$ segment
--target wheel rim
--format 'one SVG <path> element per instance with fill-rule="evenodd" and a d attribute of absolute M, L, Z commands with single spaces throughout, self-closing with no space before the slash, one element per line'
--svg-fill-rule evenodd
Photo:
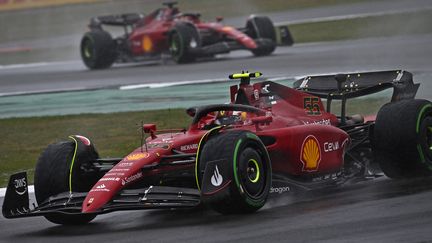
<path fill-rule="evenodd" d="M 170 45 L 170 50 L 171 54 L 174 58 L 178 58 L 180 55 L 180 40 L 178 34 L 173 34 L 172 39 Z"/>
<path fill-rule="evenodd" d="M 197 40 L 196 42 L 195 38 L 192 38 L 189 44 L 190 47 L 192 48 L 196 48 L 198 45 Z"/>
<path fill-rule="evenodd" d="M 258 163 L 255 159 L 249 159 L 248 164 L 247 172 L 248 178 L 252 183 L 257 183 L 260 177 L 260 169 Z"/>
<path fill-rule="evenodd" d="M 91 56 L 91 50 L 90 52 L 89 48 L 90 50 L 89 45 L 86 45 L 85 49 L 84 47 L 84 54 L 86 58 L 91 58 L 92 54 Z"/>
<path fill-rule="evenodd" d="M 239 167 L 238 169 L 242 187 L 244 192 L 250 196 L 248 197 L 254 198 L 258 198 L 263 192 L 266 185 L 265 180 L 263 164 L 262 159 L 259 153 L 252 147 L 247 147 L 240 153 L 239 160 Z"/>
<path fill-rule="evenodd" d="M 92 42 L 88 39 L 84 42 L 83 49 L 83 53 L 85 58 L 90 59 L 92 58 L 93 54 Z"/>

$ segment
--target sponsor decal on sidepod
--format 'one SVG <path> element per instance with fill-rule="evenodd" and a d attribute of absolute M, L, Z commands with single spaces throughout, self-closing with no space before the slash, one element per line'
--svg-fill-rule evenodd
<path fill-rule="evenodd" d="M 326 152 L 330 152 L 339 150 L 340 146 L 339 147 L 339 142 L 337 141 L 335 142 L 325 142 L 324 145 L 324 151 Z"/>
<path fill-rule="evenodd" d="M 321 150 L 319 144 L 319 142 L 315 136 L 311 135 L 308 135 L 303 142 L 301 150 L 300 158 L 301 162 L 302 160 L 303 166 L 302 170 L 305 171 L 310 172 L 317 171 L 319 167 L 319 164 L 321 160 Z"/>

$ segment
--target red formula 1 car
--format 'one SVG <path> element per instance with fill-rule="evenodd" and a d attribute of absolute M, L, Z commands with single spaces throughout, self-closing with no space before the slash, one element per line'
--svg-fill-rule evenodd
<path fill-rule="evenodd" d="M 119 210 L 135 210 L 161 208 L 179 208 L 194 207 L 201 203 L 223 213 L 245 213 L 257 211 L 265 204 L 269 195 L 276 195 L 301 190 L 320 189 L 350 181 L 378 176 L 373 173 L 374 164 L 379 164 L 383 172 L 390 178 L 402 178 L 432 174 L 432 102 L 414 99 L 419 85 L 413 83 L 411 73 L 404 71 L 386 71 L 380 72 L 307 77 L 296 82 L 292 88 L 268 81 L 250 83 L 250 77 L 258 77 L 261 73 L 245 73 L 230 75 L 231 79 L 241 79 L 240 84 L 230 87 L 231 103 L 190 108 L 186 112 L 193 117 L 188 129 L 158 131 L 155 124 L 142 125 L 142 132 L 149 135 L 138 148 L 125 157 L 104 159 L 100 158 L 92 142 L 83 136 L 71 136 L 70 140 L 50 145 L 41 155 L 36 166 L 34 188 L 38 206 L 30 208 L 25 172 L 12 175 L 8 186 L 2 210 L 5 218 L 13 218 L 43 215 L 52 222 L 60 224 L 78 224 L 90 222 L 96 215 Z M 347 116 L 345 106 L 348 99 L 378 92 L 393 87 L 392 101 L 381 108 L 376 117 L 365 120 L 361 115 Z M 339 117 L 330 112 L 333 99 L 341 102 L 341 109 Z M 321 98 L 326 98 L 327 108 L 323 105 Z"/>
<path fill-rule="evenodd" d="M 268 17 L 258 16 L 252 16 L 247 20 L 245 28 L 236 29 L 230 26 L 223 25 L 220 18 L 215 22 L 204 22 L 200 20 L 200 13 L 181 13 L 175 6 L 175 2 L 164 3 L 166 7 L 158 9 L 146 16 L 142 14 L 130 14 L 103 16 L 92 18 L 89 26 L 91 30 L 83 36 L 81 43 L 81 54 L 84 64 L 91 69 L 109 68 L 114 62 L 133 62 L 159 58 L 164 53 L 169 53 L 176 62 L 180 63 L 189 62 L 201 57 L 210 57 L 216 54 L 227 53 L 233 50 L 243 49 L 250 50 L 255 56 L 269 55 L 275 50 L 276 44 L 293 45 L 293 40 L 289 31 L 286 26 L 276 28 Z M 124 34 L 113 39 L 110 33 L 103 29 L 102 25 L 111 26 L 119 26 L 124 28 Z"/>

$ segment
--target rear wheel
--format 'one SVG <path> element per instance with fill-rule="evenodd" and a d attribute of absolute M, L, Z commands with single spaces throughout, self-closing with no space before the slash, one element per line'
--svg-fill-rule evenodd
<path fill-rule="evenodd" d="M 272 21 L 268 17 L 264 16 L 255 16 L 247 20 L 246 27 L 247 31 L 250 37 L 254 39 L 257 42 L 258 46 L 256 49 L 251 50 L 254 55 L 259 56 L 269 55 L 275 51 L 276 45 L 276 35 L 275 28 Z"/>
<path fill-rule="evenodd" d="M 200 47 L 201 43 L 200 37 L 197 29 L 193 25 L 186 23 L 178 23 L 172 30 L 169 39 L 169 48 L 172 58 L 178 63 L 185 63 L 194 61 L 196 57 L 193 52 L 194 49 Z"/>
<path fill-rule="evenodd" d="M 253 133 L 246 131 L 230 131 L 215 136 L 206 143 L 199 158 L 199 172 L 198 179 L 202 186 L 203 180 L 213 180 L 213 178 L 203 178 L 207 162 L 212 161 L 222 160 L 226 161 L 227 171 L 231 171 L 229 177 L 233 179 L 224 193 L 221 193 L 208 200 L 208 204 L 215 210 L 223 214 L 242 213 L 247 213 L 254 212 L 261 208 L 265 203 L 269 194 L 271 183 L 271 169 L 270 160 L 265 147 L 258 137 Z"/>
<path fill-rule="evenodd" d="M 101 30 L 92 30 L 92 31 L 85 33 L 81 41 L 81 45 L 80 50 L 82 59 L 85 65 L 90 69 L 102 69 L 110 67 L 114 62 L 116 58 L 116 46 L 115 42 L 109 33 L 105 31 Z"/>
<path fill-rule="evenodd" d="M 375 158 L 379 163 L 381 168 L 386 175 L 391 178 L 402 178 L 424 176 L 432 175 L 432 103 L 426 100 L 405 100 L 394 103 L 387 104 L 381 108 L 377 116 L 374 132 L 374 139 L 375 149 L 374 147 Z"/>
<path fill-rule="evenodd" d="M 50 197 L 60 193 L 72 191 L 75 192 L 86 192 L 90 190 L 95 181 L 90 180 L 80 175 L 80 166 L 98 158 L 98 154 L 93 148 L 85 153 L 75 152 L 75 142 L 71 141 L 64 141 L 49 145 L 40 156 L 36 165 L 34 182 L 36 201 L 40 204 L 47 200 Z M 45 216 L 47 220 L 57 224 L 74 225 L 88 223 L 96 217 L 95 215 L 76 215 L 55 214 Z"/>

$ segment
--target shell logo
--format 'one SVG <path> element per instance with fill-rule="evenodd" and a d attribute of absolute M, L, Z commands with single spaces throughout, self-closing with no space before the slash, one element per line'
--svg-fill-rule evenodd
<path fill-rule="evenodd" d="M 149 36 L 145 35 L 142 40 L 142 48 L 144 51 L 145 52 L 151 52 L 153 48 L 153 44 L 152 41 Z"/>
<path fill-rule="evenodd" d="M 145 158 L 148 158 L 149 156 L 149 154 L 147 153 L 135 153 L 137 154 L 132 154 L 127 156 L 126 159 L 126 161 L 133 161 Z"/>
<path fill-rule="evenodd" d="M 303 163 L 303 171 L 308 171 L 310 172 L 317 171 L 321 160 L 321 151 L 318 140 L 314 137 L 314 136 L 311 135 L 307 136 L 303 143 L 301 151 L 301 158 L 300 158 Z"/>

